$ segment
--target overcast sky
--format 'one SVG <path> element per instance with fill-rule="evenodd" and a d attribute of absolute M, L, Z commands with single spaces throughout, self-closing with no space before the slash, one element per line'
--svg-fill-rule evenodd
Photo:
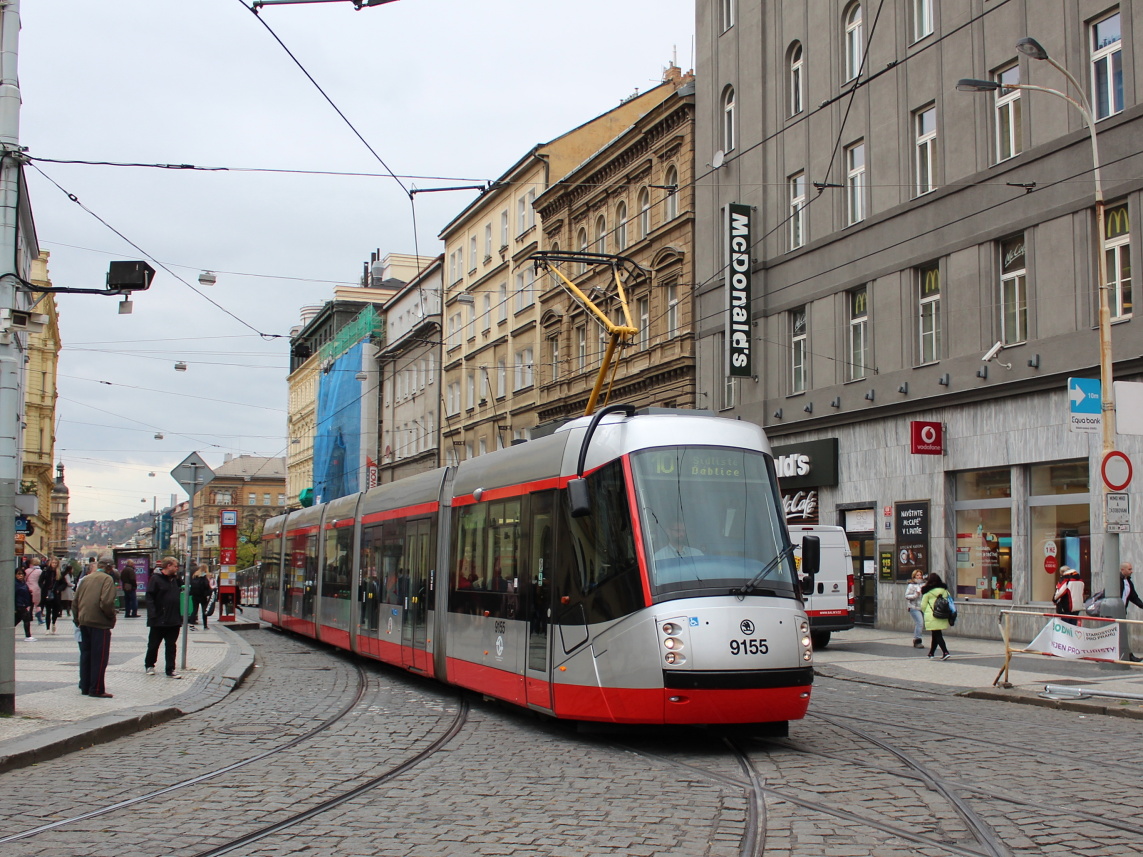
<path fill-rule="evenodd" d="M 58 295 L 61 335 L 56 459 L 65 463 L 72 521 L 126 517 L 186 498 L 168 472 L 194 450 L 216 467 L 227 453 L 284 456 L 287 357 L 288 335 L 301 306 L 328 301 L 335 283 L 355 284 L 371 251 L 439 254 L 438 231 L 474 197 L 468 192 L 417 195 L 416 242 L 408 197 L 241 0 L 24 0 L 20 41 L 21 141 L 32 158 L 230 168 L 220 172 L 35 162 L 26 171 L 40 246 L 49 251 L 53 285 L 102 289 L 109 261 L 152 257 L 162 263 L 151 290 L 134 295 L 134 313 L 121 316 L 116 297 Z M 260 16 L 407 187 L 436 187 L 493 180 L 535 144 L 551 139 L 657 83 L 674 56 L 683 69 L 693 68 L 693 1 L 689 0 L 401 0 L 356 12 L 350 2 L 265 7 Z M 217 286 L 203 289 L 196 279 L 203 269 L 217 272 Z M 304 172 L 374 173 L 377 177 L 310 174 Z"/>

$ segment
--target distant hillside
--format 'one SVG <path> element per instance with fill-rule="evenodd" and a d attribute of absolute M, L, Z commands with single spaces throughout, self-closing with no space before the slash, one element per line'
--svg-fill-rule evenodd
<path fill-rule="evenodd" d="M 90 521 L 69 522 L 68 528 L 69 536 L 75 539 L 73 543 L 73 554 L 86 556 L 111 546 L 120 545 L 136 536 L 140 529 L 151 527 L 154 519 L 152 513 L 146 512 L 127 519 L 104 521 Z"/>

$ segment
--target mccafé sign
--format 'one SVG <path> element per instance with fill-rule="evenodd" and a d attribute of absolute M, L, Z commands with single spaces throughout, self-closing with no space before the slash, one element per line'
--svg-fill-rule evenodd
<path fill-rule="evenodd" d="M 787 523 L 811 524 L 819 523 L 818 488 L 838 484 L 838 442 L 836 438 L 773 447 L 774 461 Z"/>

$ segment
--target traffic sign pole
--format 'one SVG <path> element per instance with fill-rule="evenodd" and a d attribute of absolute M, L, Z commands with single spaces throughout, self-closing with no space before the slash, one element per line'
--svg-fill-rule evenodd
<path fill-rule="evenodd" d="M 172 477 L 187 491 L 189 496 L 186 562 L 180 601 L 182 616 L 182 636 L 181 669 L 185 671 L 187 667 L 187 651 L 189 640 L 189 586 L 193 568 L 194 509 L 196 492 L 210 482 L 215 474 L 197 452 L 191 454 L 171 471 Z"/>

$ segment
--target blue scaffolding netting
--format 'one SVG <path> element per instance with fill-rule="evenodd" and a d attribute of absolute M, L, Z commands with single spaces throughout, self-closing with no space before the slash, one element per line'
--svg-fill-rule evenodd
<path fill-rule="evenodd" d="M 313 483 L 315 503 L 322 503 L 359 491 L 360 443 L 362 414 L 361 383 L 355 378 L 362 365 L 364 339 L 344 352 L 319 377 L 316 420 L 317 426 L 313 458 Z"/>

